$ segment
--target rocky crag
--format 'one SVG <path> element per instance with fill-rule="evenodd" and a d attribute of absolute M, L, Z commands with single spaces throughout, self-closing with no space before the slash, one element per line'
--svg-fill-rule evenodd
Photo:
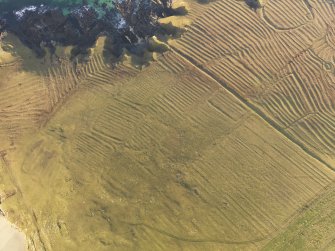
<path fill-rule="evenodd" d="M 119 56 L 124 48 L 134 53 L 138 53 L 145 45 L 149 37 L 156 35 L 167 33 L 158 23 L 159 18 L 178 14 L 178 11 L 172 9 L 171 4 L 171 0 L 123 0 L 114 2 L 102 2 L 97 1 L 93 4 L 88 4 L 85 0 L 80 7 L 75 7 L 71 8 L 66 11 L 60 7 L 42 5 L 34 5 L 28 6 L 2 14 L 0 21 L 0 32 L 10 31 L 19 37 L 21 41 L 32 49 L 40 56 L 45 55 L 45 48 L 48 48 L 51 52 L 55 50 L 56 45 L 68 46 L 70 45 L 75 46 L 73 50 L 73 54 L 77 54 L 85 50 L 93 45 L 99 36 L 104 35 L 108 37 L 111 44 L 112 52 L 115 56 Z"/>

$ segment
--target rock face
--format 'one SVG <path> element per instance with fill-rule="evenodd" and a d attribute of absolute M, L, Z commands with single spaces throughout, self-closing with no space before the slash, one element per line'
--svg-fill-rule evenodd
<path fill-rule="evenodd" d="M 157 18 L 170 15 L 173 13 L 170 0 L 155 1 L 153 0 L 123 0 L 113 4 L 115 8 L 109 8 L 106 3 L 94 7 L 86 5 L 72 9 L 69 14 L 65 14 L 61 8 L 55 7 L 48 7 L 44 5 L 26 7 L 20 10 L 8 13 L 3 17 L 0 25 L 0 29 L 6 29 L 14 33 L 27 45 L 35 51 L 38 55 L 43 56 L 44 52 L 43 47 L 47 47 L 53 50 L 56 44 L 67 45 L 73 45 L 80 49 L 84 49 L 92 46 L 98 36 L 102 34 L 109 36 L 115 48 L 119 48 L 130 47 L 134 48 L 147 38 L 157 33 L 159 29 Z"/>
<path fill-rule="evenodd" d="M 26 44 L 34 50 L 40 55 L 43 55 L 42 47 L 48 47 L 53 50 L 55 43 L 59 43 L 65 45 L 88 46 L 92 44 L 97 36 L 105 29 L 102 21 L 97 19 L 97 13 L 92 9 L 83 7 L 80 11 L 72 13 L 69 15 L 64 15 L 60 9 L 56 8 L 41 11 L 40 7 L 33 11 L 28 11 L 20 18 L 8 22 L 7 29 L 14 33 Z"/>

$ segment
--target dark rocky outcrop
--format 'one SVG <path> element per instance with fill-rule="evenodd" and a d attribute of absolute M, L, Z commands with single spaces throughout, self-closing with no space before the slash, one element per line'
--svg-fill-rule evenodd
<path fill-rule="evenodd" d="M 39 56 L 43 56 L 45 52 L 44 48 L 46 47 L 53 51 L 56 44 L 67 46 L 72 45 L 76 46 L 75 52 L 87 49 L 93 45 L 99 35 L 104 35 L 108 36 L 110 41 L 114 44 L 113 48 L 118 48 L 112 53 L 119 54 L 123 48 L 136 51 L 137 47 L 149 37 L 162 32 L 157 21 L 159 17 L 163 17 L 173 15 L 174 11 L 171 7 L 171 0 L 123 0 L 114 3 L 114 8 L 109 8 L 105 5 L 98 6 L 102 12 L 98 12 L 96 8 L 86 5 L 74 9 L 68 14 L 64 14 L 61 8 L 53 7 L 49 7 L 42 5 L 32 7 L 20 12 L 13 12 L 5 15 L 0 23 L 0 32 L 5 29 L 17 35 L 21 41 L 34 50 Z"/>

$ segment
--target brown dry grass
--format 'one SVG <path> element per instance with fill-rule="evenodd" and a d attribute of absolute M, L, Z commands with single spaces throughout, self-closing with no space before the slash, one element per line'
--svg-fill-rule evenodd
<path fill-rule="evenodd" d="M 181 39 L 169 42 L 172 49 L 146 68 L 140 71 L 126 64 L 113 68 L 106 62 L 98 49 L 88 63 L 75 67 L 67 61 L 47 69 L 28 71 L 19 64 L 6 65 L 0 68 L 0 98 L 1 186 L 17 189 L 17 194 L 4 203 L 8 216 L 26 232 L 31 250 L 197 250 L 239 250 L 280 249 L 303 228 L 307 235 L 319 230 L 322 236 L 326 236 L 329 221 L 319 222 L 318 228 L 301 227 L 299 218 L 313 222 L 311 215 L 328 215 L 326 208 L 334 206 L 331 199 L 320 205 L 315 199 L 333 184 L 333 115 L 332 63 L 329 56 L 332 51 L 331 6 L 311 0 L 312 8 L 303 1 L 267 1 L 263 8 L 257 12 L 250 11 L 241 1 L 227 0 L 204 5 L 191 3 L 190 19 L 194 21 L 189 30 Z M 320 246 L 331 246 L 329 238 L 319 238 Z M 302 249 L 310 247 L 310 243 L 298 241 L 295 247 Z M 305 209 L 311 202 L 317 209 L 308 213 Z"/>

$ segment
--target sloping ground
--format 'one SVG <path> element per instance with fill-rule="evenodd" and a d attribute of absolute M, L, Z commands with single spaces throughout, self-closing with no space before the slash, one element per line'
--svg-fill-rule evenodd
<path fill-rule="evenodd" d="M 189 32 L 180 40 L 172 43 L 176 50 L 233 92 L 262 116 L 298 144 L 330 166 L 334 167 L 335 151 L 334 147 L 335 125 L 333 120 L 334 112 L 334 53 L 335 43 L 334 22 L 335 6 L 327 1 L 285 1 L 269 0 L 263 8 L 256 12 L 246 8 L 243 2 L 232 0 L 214 2 L 213 6 L 197 21 L 193 24 Z"/>
<path fill-rule="evenodd" d="M 117 72 L 106 65 L 91 71 L 91 77 L 81 82 L 80 87 L 58 110 L 42 129 L 21 141 L 15 151 L 8 153 L 13 174 L 22 193 L 15 196 L 25 202 L 25 207 L 18 208 L 16 203 L 5 204 L 7 210 L 14 211 L 20 222 L 34 220 L 36 225 L 26 226 L 31 249 L 43 247 L 47 250 L 130 250 L 167 250 L 240 249 L 251 250 L 260 248 L 307 203 L 308 203 L 335 179 L 332 171 L 321 163 L 304 152 L 211 78 L 174 53 L 168 53 L 159 61 L 133 77 L 118 79 Z M 102 61 L 94 58 L 87 68 L 93 67 Z M 129 74 L 134 70 L 123 68 Z"/>
<path fill-rule="evenodd" d="M 332 63 L 318 65 L 320 57 L 329 57 L 328 41 L 332 38 L 331 32 L 327 33 L 326 40 L 321 39 L 323 23 L 304 1 L 293 3 L 298 16 L 282 19 L 281 8 L 271 9 L 273 5 L 279 5 L 284 9 L 290 7 L 287 1 L 270 1 L 257 15 L 239 1 L 226 0 L 204 6 L 202 13 L 199 3 L 193 15 L 203 15 L 179 42 L 173 43 L 174 49 L 142 71 L 123 65 L 112 69 L 98 53 L 88 64 L 75 67 L 66 62 L 44 74 L 23 71 L 17 64 L 0 67 L 0 74 L 8 79 L 0 80 L 0 158 L 0 189 L 11 189 L 18 192 L 3 204 L 9 218 L 26 232 L 30 250 L 258 250 L 264 247 L 283 249 L 281 245 L 291 239 L 295 240 L 296 232 L 302 230 L 310 237 L 318 214 L 331 215 L 332 199 L 331 193 L 335 176 L 332 170 L 332 144 L 331 140 L 332 122 L 330 110 L 333 100 L 331 93 Z M 332 243 L 326 228 L 332 224 L 328 221 L 319 222 L 324 239 L 318 238 L 324 247 Z M 309 243 L 304 246 L 298 241 L 297 247 L 312 247 Z M 316 110 L 317 116 L 303 113 Z M 313 3 L 315 8 L 329 6 Z M 300 221 L 309 222 L 301 228 Z M 305 116 L 302 120 L 293 116 L 297 115 Z"/>
<path fill-rule="evenodd" d="M 335 214 L 334 207 L 335 205 L 334 186 L 328 188 L 326 193 L 308 207 L 304 208 L 303 212 L 279 235 L 267 244 L 264 250 L 301 250 L 335 250 L 335 238 L 333 228 L 334 230 Z"/>

